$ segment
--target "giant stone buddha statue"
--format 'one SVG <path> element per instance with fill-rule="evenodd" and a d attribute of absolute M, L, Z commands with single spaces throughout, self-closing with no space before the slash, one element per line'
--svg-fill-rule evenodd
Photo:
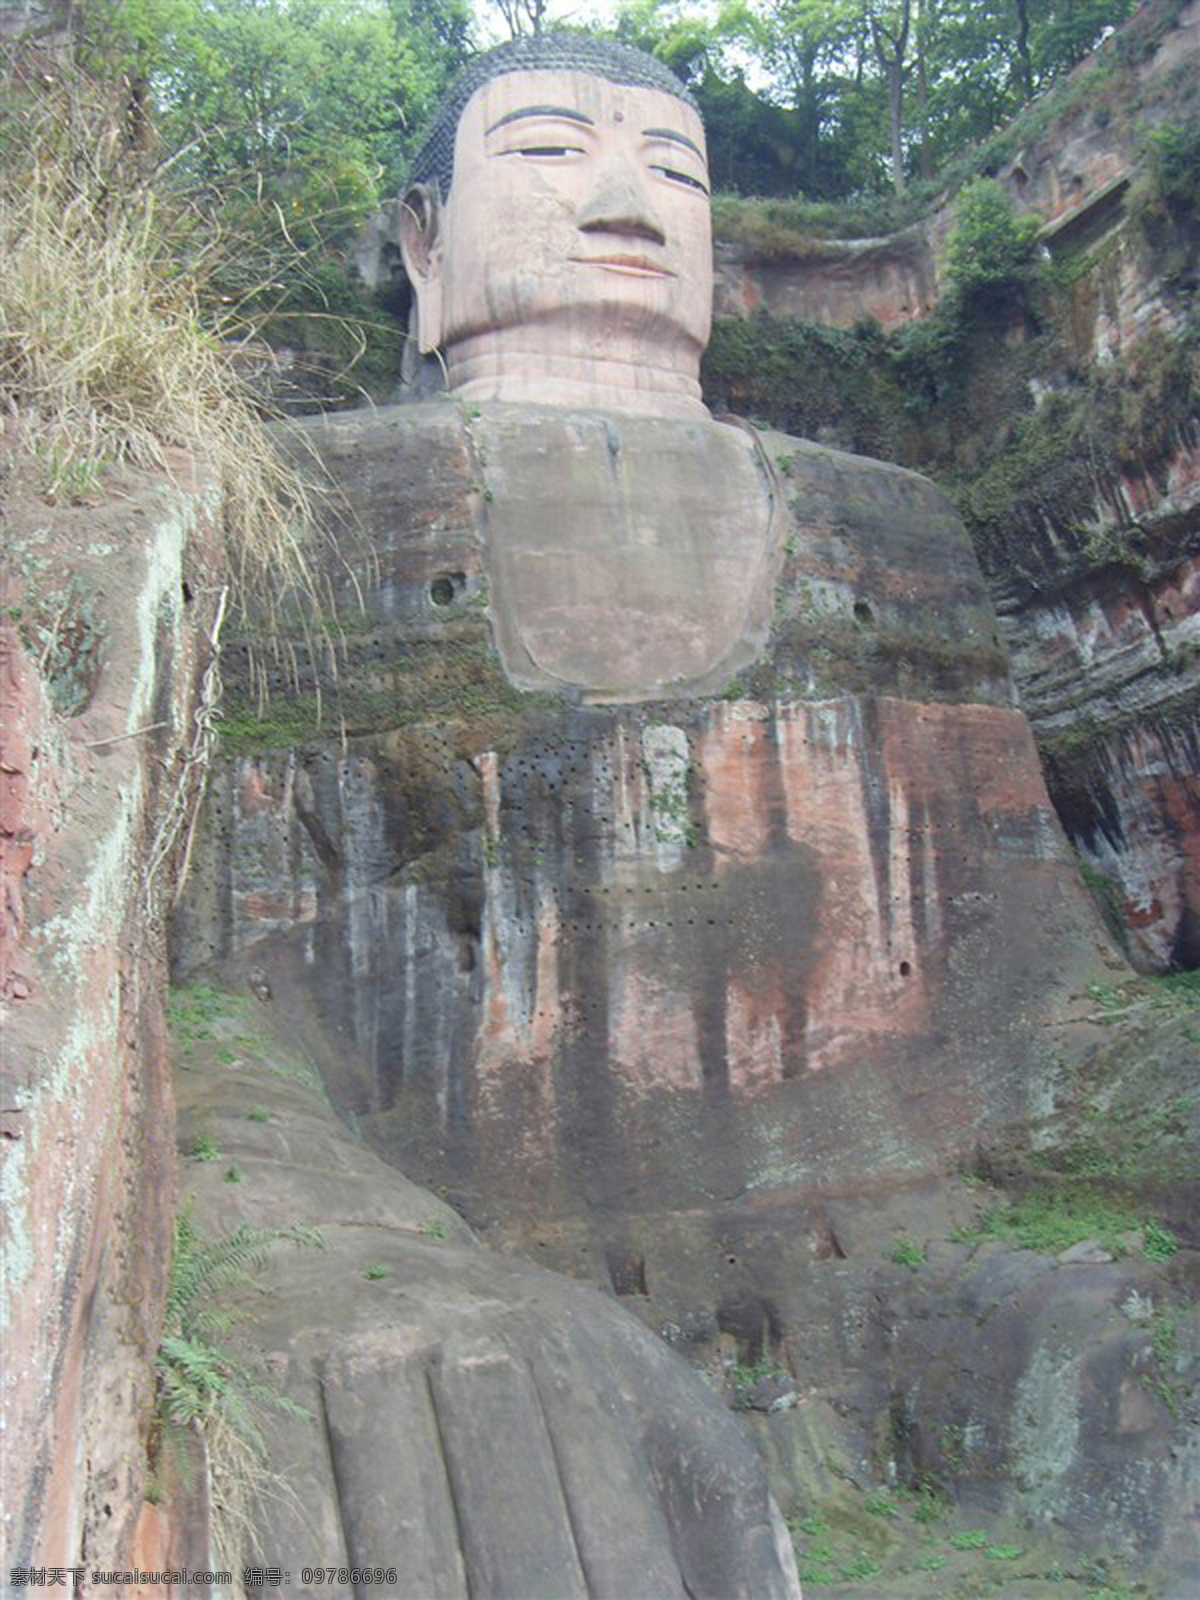
<path fill-rule="evenodd" d="M 699 368 L 712 320 L 712 250 L 705 134 L 697 109 L 674 75 L 648 56 L 620 45 L 573 36 L 518 39 L 481 58 L 458 80 L 415 164 L 400 224 L 404 261 L 415 291 L 419 348 L 441 355 L 449 393 L 472 410 L 489 459 L 505 461 L 506 487 L 488 503 L 499 646 L 511 680 L 523 687 L 571 688 L 594 700 L 640 699 L 669 690 L 717 687 L 755 656 L 766 634 L 773 558 L 771 468 L 750 431 L 713 423 L 700 395 Z M 489 409 L 492 401 L 537 407 L 519 414 Z"/>
<path fill-rule="evenodd" d="M 604 1287 L 699 1357 L 792 1365 L 815 1340 L 834 1348 L 862 1310 L 843 1280 L 818 1274 L 845 1257 L 855 1207 L 931 1179 L 990 1130 L 1031 1112 L 1049 1017 L 1094 954 L 1095 928 L 1048 800 L 978 567 L 958 517 L 934 484 L 900 468 L 710 417 L 697 381 L 710 318 L 712 263 L 704 132 L 694 105 L 669 73 L 641 53 L 572 36 L 513 41 L 470 65 L 449 95 L 403 200 L 403 247 L 422 350 L 439 352 L 445 395 L 299 424 L 304 459 L 320 458 L 343 522 L 345 630 L 337 682 L 311 664 L 334 719 L 230 761 L 210 782 L 210 824 L 179 925 L 180 966 L 258 964 L 278 1010 L 297 1020 L 334 1105 L 378 1155 L 454 1203 L 485 1240 Z M 615 1360 L 635 1461 L 655 1456 L 652 1512 L 665 1573 L 645 1594 L 794 1595 L 796 1579 L 761 1482 L 696 1401 L 685 1438 L 645 1391 L 631 1344 Z M 436 1261 L 412 1273 L 405 1361 L 477 1363 L 473 1341 L 508 1351 L 502 1414 L 534 1432 L 525 1371 L 543 1360 L 502 1307 L 543 1293 L 503 1260 L 463 1276 L 471 1315 L 438 1302 Z M 468 1554 L 470 1594 L 630 1594 L 627 1561 L 616 1576 L 526 1583 L 520 1561 L 489 1577 L 499 1533 Z M 330 1437 L 382 1428 L 396 1342 L 358 1331 L 373 1388 L 345 1382 Z M 572 1468 L 567 1499 L 589 1551 L 614 1551 L 602 1494 L 588 1510 L 585 1469 Z M 872 1423 L 851 1405 L 840 1449 L 866 1457 Z M 547 1291 L 547 1330 L 593 1325 Z M 342 1349 L 346 1334 L 331 1306 L 308 1348 Z M 744 1531 L 704 1544 L 718 1503 Z M 479 1525 L 506 1524 L 482 1475 Z M 458 1350 L 446 1322 L 476 1328 Z M 448 1454 L 470 1458 L 468 1431 Z"/>

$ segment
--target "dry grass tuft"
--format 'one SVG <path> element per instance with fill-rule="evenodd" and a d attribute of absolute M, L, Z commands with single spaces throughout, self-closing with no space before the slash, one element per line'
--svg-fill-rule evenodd
<path fill-rule="evenodd" d="M 244 612 L 253 600 L 256 629 L 268 637 L 319 610 L 310 490 L 268 441 L 251 391 L 234 366 L 239 342 L 250 330 L 202 311 L 195 285 L 220 241 L 201 238 L 202 218 L 163 197 L 153 157 L 141 148 L 119 90 L 97 85 L 62 62 L 38 63 L 11 57 L 0 64 L 0 342 L 0 424 L 9 459 L 46 499 L 79 501 L 99 493 L 106 468 L 127 464 L 171 474 L 171 451 L 180 450 L 196 460 L 223 490 L 228 575 L 235 607 Z"/>

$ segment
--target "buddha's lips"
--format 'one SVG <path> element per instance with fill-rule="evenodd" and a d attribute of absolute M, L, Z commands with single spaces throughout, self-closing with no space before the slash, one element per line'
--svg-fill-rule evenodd
<path fill-rule="evenodd" d="M 671 277 L 678 276 L 675 272 L 642 256 L 621 254 L 596 257 L 571 257 L 572 261 L 582 264 L 596 265 L 608 270 L 630 275 L 661 277 Z"/>

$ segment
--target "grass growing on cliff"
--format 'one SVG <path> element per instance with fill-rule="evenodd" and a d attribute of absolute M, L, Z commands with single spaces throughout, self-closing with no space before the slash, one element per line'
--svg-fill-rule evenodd
<path fill-rule="evenodd" d="M 14 56 L 0 62 L 0 401 L 7 420 L 8 466 L 49 502 L 89 500 L 101 493 L 108 470 L 129 465 L 173 476 L 192 459 L 222 492 L 227 578 L 236 604 L 253 597 L 269 631 L 293 601 L 311 602 L 318 590 L 309 545 L 313 523 L 306 486 L 265 440 L 252 396 L 235 367 L 238 344 L 247 332 L 235 305 L 202 313 L 198 285 L 224 247 L 182 203 L 167 204 L 152 157 L 135 146 L 122 96 L 61 64 Z"/>
<path fill-rule="evenodd" d="M 973 1225 L 956 1233 L 955 1238 L 972 1243 L 992 1238 L 1021 1248 L 1056 1254 L 1091 1239 L 1113 1256 L 1120 1257 L 1136 1246 L 1150 1260 L 1162 1261 L 1174 1254 L 1178 1245 L 1169 1229 L 1156 1221 L 1147 1221 L 1125 1202 L 1088 1185 L 1058 1183 L 1052 1186 L 1037 1186 L 1015 1200 L 986 1208 Z"/>

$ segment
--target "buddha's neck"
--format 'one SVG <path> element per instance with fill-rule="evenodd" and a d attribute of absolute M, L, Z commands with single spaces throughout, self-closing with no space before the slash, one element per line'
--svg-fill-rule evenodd
<path fill-rule="evenodd" d="M 568 340 L 547 338 L 541 329 L 527 327 L 459 340 L 445 351 L 447 386 L 456 397 L 466 401 L 494 400 L 650 414 L 666 418 L 707 419 L 710 415 L 702 400 L 698 376 L 698 360 L 656 361 L 657 352 L 643 348 L 621 348 L 627 341 L 616 340 L 613 347 L 602 351 L 570 349 Z"/>

